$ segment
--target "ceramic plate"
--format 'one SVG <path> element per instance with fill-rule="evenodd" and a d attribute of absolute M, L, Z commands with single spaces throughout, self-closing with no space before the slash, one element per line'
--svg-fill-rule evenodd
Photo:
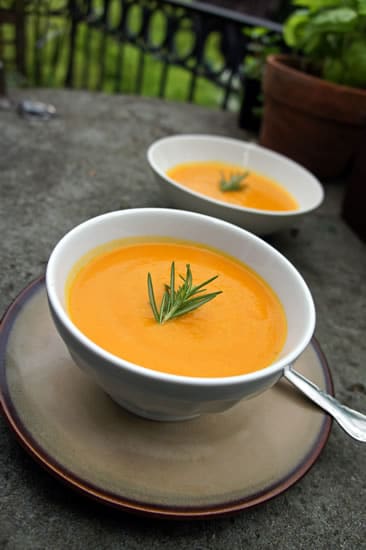
<path fill-rule="evenodd" d="M 117 405 L 96 385 L 74 365 L 50 318 L 43 278 L 33 283 L 22 292 L 8 310 L 1 325 L 0 340 L 0 394 L 2 407 L 9 424 L 27 450 L 48 469 L 72 487 L 95 499 L 122 509 L 163 517 L 211 517 L 249 508 L 278 495 L 299 480 L 315 462 L 327 441 L 331 426 L 330 418 L 307 401 L 284 381 L 254 399 L 242 402 L 224 413 L 208 415 L 190 421 L 174 423 L 159 423 L 139 418 L 127 412 Z M 333 394 L 331 377 L 324 357 L 314 339 L 296 363 L 296 369 Z"/>

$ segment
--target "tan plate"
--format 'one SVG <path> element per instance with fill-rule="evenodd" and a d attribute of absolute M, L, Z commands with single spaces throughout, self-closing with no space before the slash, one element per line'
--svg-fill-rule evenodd
<path fill-rule="evenodd" d="M 100 501 L 127 510 L 163 517 L 211 517 L 248 508 L 274 497 L 298 481 L 316 461 L 327 440 L 332 420 L 308 402 L 284 381 L 255 399 L 240 403 L 227 412 L 178 423 L 159 423 L 139 418 L 125 411 L 116 404 L 74 365 L 54 328 L 48 309 L 44 284 L 42 279 L 33 283 L 22 292 L 8 310 L 1 325 L 0 340 L 0 394 L 3 410 L 10 425 L 26 449 L 48 469 L 71 486 Z M 296 369 L 333 394 L 329 369 L 317 343 L 313 340 L 296 364 Z"/>

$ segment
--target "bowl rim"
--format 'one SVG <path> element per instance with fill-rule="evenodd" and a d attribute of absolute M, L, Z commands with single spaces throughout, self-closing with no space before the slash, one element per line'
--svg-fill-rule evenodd
<path fill-rule="evenodd" d="M 57 316 L 58 320 L 77 342 L 101 359 L 119 369 L 126 369 L 132 373 L 156 381 L 181 384 L 192 387 L 215 387 L 222 386 L 227 387 L 239 385 L 244 382 L 257 381 L 283 371 L 284 367 L 294 362 L 310 342 L 315 330 L 316 316 L 314 302 L 310 291 L 305 281 L 299 272 L 287 258 L 264 240 L 249 231 L 223 220 L 199 213 L 182 210 L 149 207 L 112 211 L 90 218 L 72 228 L 57 242 L 51 253 L 46 267 L 45 282 L 46 290 L 50 307 Z M 308 307 L 309 320 L 307 329 L 298 345 L 284 357 L 277 360 L 268 366 L 253 372 L 233 376 L 211 377 L 195 377 L 173 374 L 151 369 L 119 357 L 104 349 L 82 333 L 71 320 L 57 296 L 55 278 L 58 259 L 67 248 L 68 241 L 76 234 L 103 222 L 103 220 L 128 216 L 140 216 L 151 214 L 159 216 L 170 215 L 175 215 L 192 219 L 200 219 L 209 224 L 221 226 L 223 230 L 241 233 L 247 239 L 252 240 L 279 258 L 292 273 L 301 288 Z M 218 251 L 226 252 L 218 247 Z M 90 251 L 95 247 L 91 246 Z"/>
<path fill-rule="evenodd" d="M 172 186 L 185 193 L 199 199 L 204 200 L 216 206 L 224 207 L 239 212 L 249 214 L 267 216 L 277 218 L 284 218 L 302 215 L 312 211 L 319 207 L 322 203 L 325 195 L 323 186 L 314 174 L 298 163 L 282 154 L 273 151 L 254 142 L 219 135 L 209 134 L 173 134 L 159 139 L 150 144 L 147 150 L 146 156 L 151 168 L 162 178 Z M 226 202 L 195 191 L 175 181 L 168 176 L 160 169 L 153 156 L 156 149 L 163 144 L 172 141 L 188 141 L 192 139 L 197 139 L 200 141 L 231 142 L 243 146 L 247 145 L 251 148 L 258 149 L 274 159 L 278 159 L 289 164 L 307 176 L 319 195 L 316 202 L 310 207 L 287 211 L 267 210 L 255 208 L 251 208 Z M 277 182 L 281 185 L 281 182 Z"/>

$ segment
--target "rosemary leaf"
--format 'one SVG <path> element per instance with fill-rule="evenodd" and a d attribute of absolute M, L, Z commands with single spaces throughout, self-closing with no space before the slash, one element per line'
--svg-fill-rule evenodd
<path fill-rule="evenodd" d="M 148 287 L 149 301 L 156 321 L 159 322 L 160 317 L 159 314 L 157 307 L 155 298 L 154 293 L 151 275 L 152 274 L 148 273 L 147 282 L 148 280 Z"/>
<path fill-rule="evenodd" d="M 165 291 L 165 293 L 163 295 L 160 307 L 159 320 L 160 325 L 163 321 L 165 315 L 165 311 L 169 304 L 169 296 L 168 291 Z"/>
<path fill-rule="evenodd" d="M 206 290 L 205 288 L 201 288 L 207 285 L 214 280 L 218 278 L 218 275 L 216 275 L 198 285 L 194 286 L 192 290 L 195 292 L 200 291 L 198 292 L 202 292 Z"/>
<path fill-rule="evenodd" d="M 175 265 L 173 261 L 171 266 L 170 281 L 170 288 L 169 290 L 170 294 L 170 298 L 169 303 L 170 309 L 173 305 L 175 296 Z"/>
<path fill-rule="evenodd" d="M 180 316 L 190 312 L 205 304 L 214 298 L 223 291 L 218 291 L 206 294 L 202 294 L 206 291 L 206 286 L 218 277 L 218 274 L 197 285 L 193 286 L 193 278 L 190 264 L 186 264 L 186 273 L 185 277 L 181 275 L 178 277 L 184 282 L 175 290 L 175 263 L 172 261 L 170 273 L 170 285 L 165 285 L 165 291 L 162 297 L 161 303 L 159 309 L 156 303 L 151 274 L 149 272 L 147 278 L 149 300 L 155 320 L 160 324 L 162 324 L 169 320 Z"/>
<path fill-rule="evenodd" d="M 232 191 L 236 191 L 240 190 L 244 188 L 243 181 L 249 176 L 249 171 L 233 173 L 226 179 L 223 173 L 219 182 L 220 190 L 224 192 Z"/>
<path fill-rule="evenodd" d="M 183 306 L 176 312 L 175 317 L 182 315 L 194 310 L 215 298 L 218 294 L 222 293 L 222 291 L 217 291 L 217 292 L 209 294 L 199 299 L 193 299 L 188 301 L 185 306 Z"/>

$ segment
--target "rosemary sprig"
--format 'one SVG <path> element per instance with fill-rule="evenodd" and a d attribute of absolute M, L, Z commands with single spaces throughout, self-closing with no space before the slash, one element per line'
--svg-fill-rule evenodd
<path fill-rule="evenodd" d="M 249 174 L 249 170 L 244 172 L 232 173 L 227 179 L 222 173 L 219 183 L 220 188 L 222 192 L 231 191 L 235 191 L 240 190 L 244 188 L 243 182 Z"/>
<path fill-rule="evenodd" d="M 193 279 L 190 264 L 186 264 L 186 276 L 179 275 L 180 279 L 184 282 L 175 290 L 175 263 L 172 261 L 170 273 L 170 285 L 165 285 L 165 291 L 162 297 L 160 308 L 157 305 L 154 292 L 151 274 L 149 272 L 147 278 L 148 293 L 150 305 L 154 315 L 155 320 L 160 324 L 194 310 L 210 301 L 223 291 L 216 291 L 211 293 L 203 294 L 206 290 L 205 286 L 217 279 L 218 275 L 212 277 L 203 282 L 198 285 L 193 285 Z"/>

